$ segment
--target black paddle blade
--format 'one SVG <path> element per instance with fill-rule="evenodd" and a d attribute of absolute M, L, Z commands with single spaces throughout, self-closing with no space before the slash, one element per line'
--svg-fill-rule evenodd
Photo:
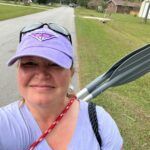
<path fill-rule="evenodd" d="M 134 55 L 133 55 L 123 63 L 117 68 L 116 69 L 111 76 L 110 79 L 111 81 L 114 77 L 115 79 L 118 75 L 118 78 L 123 75 L 125 77 L 123 78 L 122 78 L 112 85 L 112 86 L 116 86 L 124 84 L 132 81 L 135 80 L 140 77 L 149 72 L 150 72 L 150 44 L 146 45 L 144 49 L 138 53 Z"/>
<path fill-rule="evenodd" d="M 146 51 L 144 50 L 148 48 L 149 49 L 150 48 L 150 44 L 148 44 L 144 46 L 140 48 L 139 48 L 136 50 L 135 50 L 132 52 L 128 54 L 124 57 L 121 59 L 116 63 L 108 70 L 106 74 L 110 74 L 114 72 L 115 70 L 116 69 L 123 63 L 130 58 L 135 55 L 141 52 Z"/>
<path fill-rule="evenodd" d="M 98 85 L 99 87 L 101 83 L 102 83 L 111 77 L 111 76 L 120 65 L 121 65 L 129 59 L 134 56 L 140 53 L 145 51 L 145 49 L 149 48 L 150 44 L 144 46 L 140 48 L 139 48 L 136 50 L 127 55 L 114 64 L 107 72 L 102 75 L 98 77 L 90 83 L 84 88 L 86 88 L 88 92 L 86 93 L 91 93 Z M 79 98 L 81 93 L 82 96 L 82 92 L 80 92 L 79 96 Z"/>

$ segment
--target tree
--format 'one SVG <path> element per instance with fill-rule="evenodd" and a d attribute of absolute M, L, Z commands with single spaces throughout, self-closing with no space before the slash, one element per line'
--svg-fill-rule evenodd
<path fill-rule="evenodd" d="M 89 1 L 90 0 L 78 0 L 77 2 L 79 5 L 87 7 L 87 5 Z"/>
<path fill-rule="evenodd" d="M 48 4 L 49 2 L 49 0 L 38 0 L 36 1 L 40 4 Z"/>
<path fill-rule="evenodd" d="M 106 8 L 107 6 L 106 0 L 102 0 L 100 2 L 100 6 L 102 7 L 102 11 L 103 13 Z"/>

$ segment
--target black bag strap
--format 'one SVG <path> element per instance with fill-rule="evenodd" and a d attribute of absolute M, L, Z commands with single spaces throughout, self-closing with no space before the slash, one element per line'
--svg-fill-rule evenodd
<path fill-rule="evenodd" d="M 95 135 L 100 146 L 100 150 L 101 149 L 102 143 L 100 135 L 98 129 L 98 123 L 96 109 L 96 105 L 94 103 L 90 102 L 89 101 L 88 107 L 88 111 L 91 124 Z"/>

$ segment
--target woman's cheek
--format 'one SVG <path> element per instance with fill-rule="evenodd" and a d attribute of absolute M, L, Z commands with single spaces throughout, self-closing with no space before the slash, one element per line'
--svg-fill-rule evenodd
<path fill-rule="evenodd" d="M 17 77 L 18 79 L 17 78 L 19 86 L 23 86 L 27 85 L 29 80 L 30 80 L 30 74 L 29 74 L 26 72 L 20 69 L 19 68 Z"/>

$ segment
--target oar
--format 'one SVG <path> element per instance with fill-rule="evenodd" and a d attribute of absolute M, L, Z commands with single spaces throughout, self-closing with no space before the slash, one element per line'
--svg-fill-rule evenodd
<path fill-rule="evenodd" d="M 78 93 L 77 92 L 77 97 L 81 99 L 82 99 L 88 95 L 88 98 L 84 99 L 85 100 L 90 99 L 95 97 L 103 91 L 111 86 L 115 86 L 127 83 L 128 82 L 130 82 L 138 78 L 148 72 L 150 67 L 149 64 L 150 58 L 149 53 L 150 55 L 150 44 L 147 45 L 136 50 L 126 56 L 120 60 L 115 64 L 105 73 L 97 78 L 89 84 L 82 90 Z M 106 83 L 101 86 L 100 85 L 100 84 L 109 79 L 109 82 Z M 148 67 L 144 66 L 147 65 L 148 65 Z M 133 73 L 136 71 L 136 74 Z M 136 68 L 137 66 L 137 69 L 133 69 Z M 141 67 L 140 65 L 141 63 Z M 130 74 L 130 78 L 129 76 Z M 132 74 L 132 78 L 131 76 Z M 147 55 L 149 56 L 146 56 Z M 143 64 L 144 63 L 146 64 Z M 129 70 L 131 71 L 128 71 Z M 92 94 L 89 94 L 90 93 Z"/>

